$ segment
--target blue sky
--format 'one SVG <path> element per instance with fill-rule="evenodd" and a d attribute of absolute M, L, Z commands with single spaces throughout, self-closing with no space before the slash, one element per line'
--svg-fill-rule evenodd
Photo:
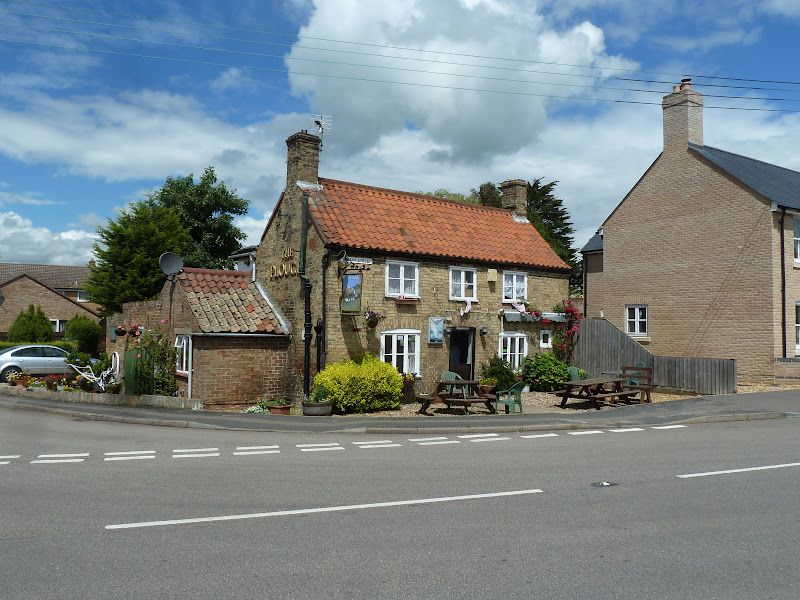
<path fill-rule="evenodd" d="M 612 0 L 394 0 L 390 3 L 344 0 L 48 1 L 0 1 L 0 261 L 80 264 L 89 260 L 96 227 L 173 175 L 200 174 L 207 165 L 252 203 L 250 213 L 237 222 L 255 242 L 285 182 L 285 138 L 301 128 L 314 129 L 313 114 L 333 115 L 333 125 L 326 134 L 320 172 L 324 176 L 413 191 L 446 188 L 464 193 L 484 182 L 515 178 L 555 180 L 577 227 L 576 243 L 582 244 L 633 184 L 661 149 L 661 108 L 657 105 L 602 102 L 597 98 L 657 102 L 683 74 L 692 74 L 708 105 L 800 110 L 800 85 L 705 79 L 701 75 L 800 83 L 800 68 L 795 60 L 800 11 L 798 0 L 708 2 Z M 800 170 L 799 113 L 706 109 L 705 143 Z M 710 98 L 710 94 L 747 96 L 742 99 Z M 374 79 L 417 84 L 405 85 L 359 80 Z M 653 80 L 661 83 L 624 81 L 618 77 Z M 710 83 L 743 86 L 739 88 L 711 87 Z M 649 93 L 608 88 L 648 89 Z M 757 96 L 787 100 L 753 100 Z"/>

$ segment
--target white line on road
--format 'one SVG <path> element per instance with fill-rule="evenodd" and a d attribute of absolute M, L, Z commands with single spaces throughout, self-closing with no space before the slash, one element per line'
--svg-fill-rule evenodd
<path fill-rule="evenodd" d="M 107 452 L 104 453 L 105 456 L 120 456 L 137 455 L 150 454 L 154 454 L 157 452 L 154 450 L 143 450 L 141 451 L 129 451 Z"/>
<path fill-rule="evenodd" d="M 171 458 L 186 458 L 209 457 L 219 457 L 221 453 L 217 452 L 210 452 L 206 453 L 195 453 L 177 454 L 173 454 Z"/>
<path fill-rule="evenodd" d="M 0 456 L 0 459 L 4 459 L 2 460 L 9 459 L 16 459 L 21 457 L 21 455 L 2 455 L 4 456 Z"/>
<path fill-rule="evenodd" d="M 237 452 L 238 451 L 262 450 L 278 449 L 279 445 L 269 445 L 267 446 L 250 446 L 236 447 Z"/>
<path fill-rule="evenodd" d="M 193 449 L 175 449 L 171 452 L 176 453 L 181 453 L 204 452 L 217 452 L 220 448 L 197 448 Z"/>
<path fill-rule="evenodd" d="M 434 441 L 447 440 L 448 438 L 444 436 L 440 436 L 438 437 L 413 438 L 408 438 L 409 443 L 410 442 L 421 442 Z"/>
<path fill-rule="evenodd" d="M 379 444 L 373 444 L 361 445 L 358 447 L 364 449 L 377 448 L 382 448 L 401 447 L 403 444 L 395 443 L 383 443 Z"/>
<path fill-rule="evenodd" d="M 340 446 L 340 443 L 317 443 L 313 444 L 297 444 L 296 447 L 299 448 L 308 448 L 325 447 Z"/>
<path fill-rule="evenodd" d="M 340 450 L 344 450 L 345 448 L 341 446 L 335 446 L 331 447 L 329 446 L 327 447 L 319 447 L 305 448 L 301 448 L 301 452 L 312 452 L 325 451 Z"/>
<path fill-rule="evenodd" d="M 655 426 L 651 427 L 651 429 L 662 430 L 675 429 L 688 427 L 685 425 L 667 425 L 663 426 Z"/>
<path fill-rule="evenodd" d="M 6 465 L 10 464 L 10 461 L 0 461 L 0 465 Z"/>
<path fill-rule="evenodd" d="M 471 442 L 485 442 L 500 441 L 509 440 L 512 438 L 508 437 L 489 437 L 485 438 L 481 438 L 468 440 Z"/>
<path fill-rule="evenodd" d="M 87 457 L 91 454 L 88 453 L 71 453 L 67 454 L 41 454 L 36 457 L 40 459 L 49 458 L 66 458 Z"/>
<path fill-rule="evenodd" d="M 568 432 L 568 435 L 584 435 L 599 434 L 604 433 L 600 430 L 588 430 L 586 431 L 585 431 Z"/>
<path fill-rule="evenodd" d="M 519 435 L 520 438 L 531 439 L 539 438 L 558 437 L 558 434 L 554 433 L 546 433 L 544 434 Z"/>
<path fill-rule="evenodd" d="M 105 457 L 103 461 L 125 461 L 134 460 L 155 459 L 155 455 L 147 454 L 141 454 L 139 455 L 115 456 Z"/>
<path fill-rule="evenodd" d="M 250 519 L 280 516 L 287 516 L 368 509 L 427 504 L 458 501 L 528 495 L 542 493 L 542 489 L 528 489 L 511 491 L 457 496 L 394 501 L 315 508 L 276 511 L 270 512 L 231 515 L 144 522 L 106 525 L 105 530 L 128 529 L 185 524 L 226 521 Z"/>
<path fill-rule="evenodd" d="M 373 441 L 360 441 L 352 442 L 352 444 L 357 445 L 383 444 L 393 443 L 392 440 L 377 440 Z"/>
<path fill-rule="evenodd" d="M 443 441 L 435 441 L 423 442 L 419 442 L 419 445 L 428 446 L 426 445 L 431 445 L 454 444 L 460 444 L 461 442 L 457 440 L 447 440 Z"/>
<path fill-rule="evenodd" d="M 796 463 L 791 463 L 771 465 L 755 467 L 706 472 L 677 475 L 680 478 L 690 478 L 701 477 L 725 474 L 730 474 L 754 471 L 775 469 L 800 466 L 800 462 L 794 462 Z"/>
<path fill-rule="evenodd" d="M 635 432 L 642 431 L 645 429 L 636 427 L 631 427 L 629 428 L 612 429 L 609 431 L 616 433 Z"/>
<path fill-rule="evenodd" d="M 475 434 L 461 435 L 457 436 L 458 438 L 465 439 L 477 438 L 488 437 L 496 437 L 499 435 L 496 433 L 487 433 L 485 434 Z"/>
<path fill-rule="evenodd" d="M 84 462 L 85 459 L 81 458 L 71 458 L 67 459 L 40 459 L 29 461 L 33 464 L 43 464 L 66 463 L 77 463 Z"/>
<path fill-rule="evenodd" d="M 235 456 L 256 455 L 271 454 L 275 454 L 280 453 L 280 450 L 250 450 L 248 451 L 234 451 L 233 454 Z"/>

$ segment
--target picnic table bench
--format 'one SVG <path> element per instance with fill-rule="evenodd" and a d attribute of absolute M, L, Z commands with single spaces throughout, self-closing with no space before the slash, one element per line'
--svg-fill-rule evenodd
<path fill-rule="evenodd" d="M 431 394 L 417 394 L 417 399 L 422 404 L 418 414 L 430 415 L 426 410 L 434 403 L 443 403 L 449 408 L 453 406 L 463 406 L 465 414 L 469 414 L 469 407 L 473 404 L 484 404 L 491 413 L 495 413 L 493 402 L 495 398 L 487 394 L 482 394 L 479 388 L 480 382 L 475 380 L 450 379 L 437 381 L 435 391 Z"/>
<path fill-rule="evenodd" d="M 561 398 L 560 408 L 564 408 L 569 399 L 590 400 L 596 410 L 600 409 L 600 400 L 615 399 L 629 404 L 631 397 L 641 394 L 639 389 L 626 389 L 622 384 L 628 379 L 624 377 L 608 377 L 569 381 L 564 384 L 564 389 L 552 392 Z"/>

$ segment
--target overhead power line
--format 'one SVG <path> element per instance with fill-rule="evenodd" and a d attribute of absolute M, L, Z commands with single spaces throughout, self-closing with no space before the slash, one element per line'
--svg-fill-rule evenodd
<path fill-rule="evenodd" d="M 238 68 L 258 71 L 314 77 L 417 87 L 424 88 L 477 92 L 504 95 L 512 95 L 576 101 L 604 102 L 608 103 L 650 105 L 661 105 L 661 102 L 640 101 L 636 100 L 573 96 L 569 96 L 510 90 L 501 90 L 397 81 L 321 73 L 311 73 L 295 71 L 290 72 L 286 69 L 282 69 L 259 66 L 215 62 L 202 60 L 135 53 L 93 48 L 62 45 L 0 37 L 0 42 L 14 43 L 82 52 L 87 52 L 148 59 L 229 68 Z M 707 106 L 708 109 L 732 110 L 782 113 L 800 113 L 800 110 L 754 107 L 722 106 Z"/>
<path fill-rule="evenodd" d="M 705 79 L 789 85 L 800 85 L 800 81 L 771 80 L 696 73 L 681 73 L 658 71 L 646 71 L 639 69 L 568 63 L 515 58 L 426 49 L 402 46 L 310 36 L 303 36 L 268 30 L 240 27 L 218 23 L 204 23 L 199 21 L 171 19 L 111 11 L 103 11 L 74 7 L 66 7 L 62 5 L 28 0 L 0 0 L 0 2 L 93 14 L 99 14 L 116 17 L 199 27 L 214 28 L 273 36 L 287 37 L 293 39 L 304 39 L 377 48 L 382 48 L 412 52 L 503 61 L 532 64 L 541 64 L 577 68 L 596 69 L 600 68 L 611 71 L 660 75 L 679 77 L 691 76 L 696 79 Z"/>
<path fill-rule="evenodd" d="M 482 75 L 437 71 L 361 63 L 354 63 L 321 59 L 305 58 L 205 46 L 158 40 L 151 40 L 94 32 L 87 32 L 34 26 L 30 25 L 19 25 L 0 23 L 0 26 L 22 28 L 30 30 L 73 35 L 78 35 L 148 44 L 164 45 L 179 48 L 276 59 L 328 64 L 340 66 L 345 66 L 437 75 L 536 85 L 548 85 L 564 87 L 572 87 L 588 89 L 600 89 L 639 93 L 646 93 L 664 95 L 662 90 L 612 86 L 596 84 L 582 84 L 505 78 Z M 704 94 L 708 97 L 757 101 L 792 102 L 800 102 L 800 98 L 781 98 L 758 96 L 745 96 L 710 94 Z"/>

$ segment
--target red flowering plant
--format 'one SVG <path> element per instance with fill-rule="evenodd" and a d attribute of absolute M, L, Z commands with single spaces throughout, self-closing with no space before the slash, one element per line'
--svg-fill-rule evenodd
<path fill-rule="evenodd" d="M 565 314 L 565 322 L 555 322 L 553 328 L 553 336 L 552 345 L 555 356 L 566 363 L 570 363 L 573 357 L 576 338 L 580 328 L 580 321 L 583 317 L 581 311 L 576 307 L 571 299 L 567 299 L 562 303 L 553 308 L 554 312 Z M 540 322 L 544 323 L 544 319 Z"/>

